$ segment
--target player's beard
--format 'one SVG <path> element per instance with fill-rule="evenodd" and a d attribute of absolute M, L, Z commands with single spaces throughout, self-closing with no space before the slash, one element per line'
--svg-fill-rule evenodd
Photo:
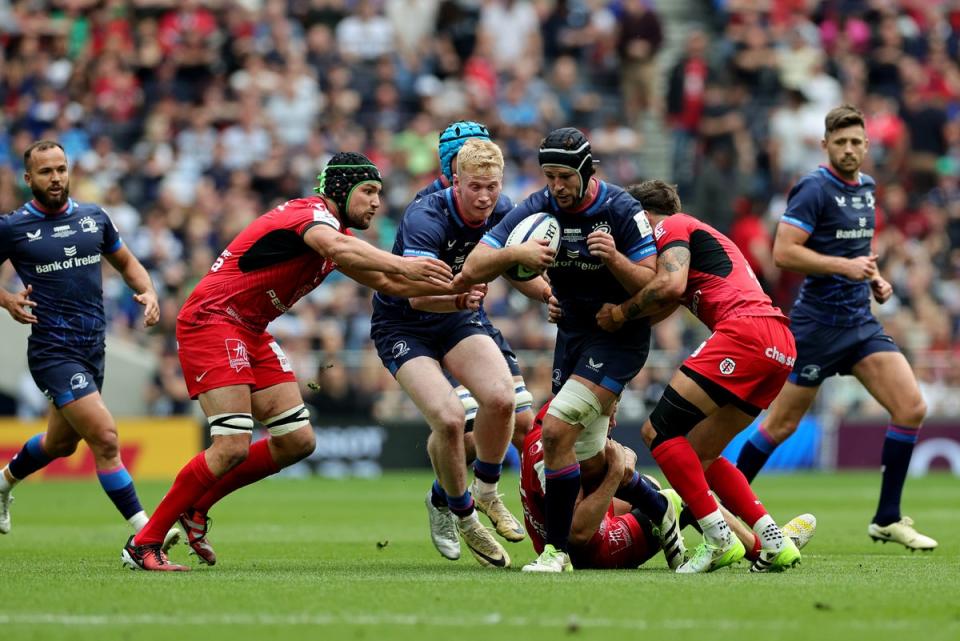
<path fill-rule="evenodd" d="M 31 190 L 35 199 L 45 208 L 52 211 L 57 211 L 62 208 L 69 198 L 69 181 L 65 184 L 63 184 L 60 192 L 56 197 L 52 196 L 46 191 L 35 186 L 31 186 Z"/>

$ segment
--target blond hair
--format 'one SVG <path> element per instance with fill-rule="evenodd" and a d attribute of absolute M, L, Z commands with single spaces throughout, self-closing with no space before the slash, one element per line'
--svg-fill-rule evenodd
<path fill-rule="evenodd" d="M 457 166 L 457 173 L 468 173 L 472 175 L 488 175 L 496 173 L 502 175 L 504 167 L 504 161 L 502 153 L 499 147 L 491 141 L 473 138 L 466 141 L 456 156 Z"/>

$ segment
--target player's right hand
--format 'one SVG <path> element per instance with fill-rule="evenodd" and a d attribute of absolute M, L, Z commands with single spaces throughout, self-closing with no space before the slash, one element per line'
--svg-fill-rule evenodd
<path fill-rule="evenodd" d="M 551 294 L 547 300 L 548 322 L 556 324 L 562 316 L 562 309 L 557 298 Z"/>
<path fill-rule="evenodd" d="M 612 310 L 616 306 L 610 303 L 605 303 L 597 313 L 596 316 L 597 323 L 600 328 L 608 332 L 616 332 L 623 326 L 623 322 L 618 322 L 613 319 Z"/>
<path fill-rule="evenodd" d="M 531 270 L 542 273 L 548 268 L 553 265 L 555 258 L 555 252 L 550 248 L 548 240 L 542 239 L 532 239 L 517 246 L 516 262 Z"/>
<path fill-rule="evenodd" d="M 37 307 L 37 303 L 28 298 L 32 292 L 32 285 L 27 285 L 26 289 L 10 296 L 4 299 L 3 304 L 14 320 L 22 324 L 34 324 L 38 322 L 37 318 L 33 313 L 31 309 Z"/>
<path fill-rule="evenodd" d="M 426 257 L 408 257 L 403 259 L 403 263 L 404 269 L 402 273 L 406 278 L 415 281 L 429 281 L 441 285 L 448 285 L 453 281 L 454 275 L 449 265 L 437 259 Z"/>
<path fill-rule="evenodd" d="M 853 280 L 858 281 L 870 280 L 878 274 L 877 260 L 879 255 L 872 254 L 868 256 L 862 256 L 850 259 L 847 259 L 847 268 L 843 275 Z"/>

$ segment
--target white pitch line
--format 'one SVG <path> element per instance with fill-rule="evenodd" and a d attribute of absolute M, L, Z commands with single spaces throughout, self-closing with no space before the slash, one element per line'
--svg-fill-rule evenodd
<path fill-rule="evenodd" d="M 641 619 L 586 618 L 571 616 L 564 619 L 540 617 L 504 616 L 497 613 L 481 616 L 440 616 L 415 614 L 333 613 L 316 612 L 284 615 L 243 613 L 215 615 L 165 615 L 149 614 L 131 615 L 113 614 L 11 613 L 0 613 L 0 624 L 86 626 L 148 626 L 152 625 L 221 626 L 327 626 L 336 625 L 359 626 L 424 626 L 457 628 L 486 625 L 500 625 L 523 628 L 563 628 L 573 626 L 583 629 L 613 629 L 637 631 L 660 630 L 764 630 L 775 631 L 802 630 L 805 626 L 794 620 L 776 621 L 761 621 L 726 619 L 674 619 L 651 622 Z M 866 622 L 849 620 L 830 622 L 834 626 L 859 630 L 906 630 L 916 624 L 912 621 L 898 620 Z M 960 627 L 950 623 L 947 627 Z"/>

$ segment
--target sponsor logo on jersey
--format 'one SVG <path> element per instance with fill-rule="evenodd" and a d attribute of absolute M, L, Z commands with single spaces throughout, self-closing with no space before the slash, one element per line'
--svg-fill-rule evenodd
<path fill-rule="evenodd" d="M 609 234 L 611 233 L 611 226 L 607 223 L 604 222 L 595 224 L 592 228 L 592 231 L 596 231 Z"/>
<path fill-rule="evenodd" d="M 70 385 L 72 390 L 81 390 L 86 388 L 89 384 L 85 374 L 81 373 L 76 373 L 71 377 L 70 381 Z"/>
<path fill-rule="evenodd" d="M 874 236 L 875 230 L 867 228 L 862 228 L 858 229 L 837 229 L 834 236 L 838 239 L 848 239 L 871 238 Z"/>
<path fill-rule="evenodd" d="M 690 308 L 692 313 L 696 316 L 699 310 L 699 306 L 702 294 L 702 290 L 698 289 L 692 296 Z"/>
<path fill-rule="evenodd" d="M 326 208 L 324 204 L 319 202 L 314 204 L 313 209 L 313 220 L 330 226 L 337 230 L 341 230 L 341 222 Z"/>
<path fill-rule="evenodd" d="M 663 235 L 666 231 L 663 225 L 663 220 L 656 225 L 654 232 L 655 240 L 659 240 Z"/>
<path fill-rule="evenodd" d="M 596 362 L 591 356 L 588 360 L 587 367 L 593 371 L 598 372 L 603 366 L 605 362 Z"/>
<path fill-rule="evenodd" d="M 867 192 L 864 197 L 867 207 L 873 209 L 875 208 L 875 198 L 873 192 Z"/>
<path fill-rule="evenodd" d="M 564 228 L 562 231 L 561 240 L 573 242 L 583 240 L 585 237 L 581 228 Z"/>
<path fill-rule="evenodd" d="M 39 264 L 35 266 L 35 273 L 40 274 L 48 273 L 100 263 L 102 258 L 100 254 L 86 256 L 73 257 L 60 261 L 55 261 L 44 264 Z M 65 253 L 71 248 L 64 248 Z"/>
<path fill-rule="evenodd" d="M 859 217 L 858 219 L 858 223 L 860 228 L 864 228 L 866 225 L 867 220 L 866 217 Z"/>
<path fill-rule="evenodd" d="M 851 199 L 851 203 L 853 208 L 858 210 L 864 207 L 863 199 L 859 196 L 853 196 Z"/>
<path fill-rule="evenodd" d="M 846 198 L 843 196 L 835 196 L 835 200 L 837 205 L 842 208 L 846 206 Z"/>
<path fill-rule="evenodd" d="M 402 357 L 410 352 L 410 349 L 405 341 L 401 340 L 396 342 L 393 346 L 391 350 L 394 359 Z"/>
<path fill-rule="evenodd" d="M 447 244 L 447 249 L 451 249 L 455 246 L 457 242 L 456 240 L 451 240 L 453 241 L 447 241 L 446 246 Z"/>
<path fill-rule="evenodd" d="M 735 361 L 729 358 L 724 358 L 719 365 L 719 370 L 722 375 L 731 375 L 735 371 L 736 365 Z"/>
<path fill-rule="evenodd" d="M 791 367 L 794 365 L 795 359 L 794 357 L 783 354 L 774 346 L 766 348 L 765 352 L 765 356 L 781 364 Z"/>
<path fill-rule="evenodd" d="M 561 381 L 561 370 L 558 368 L 553 370 L 552 381 L 554 385 L 560 385 Z"/>
<path fill-rule="evenodd" d="M 650 236 L 653 232 L 653 231 L 644 211 L 642 210 L 633 215 L 633 219 L 642 237 L 643 236 Z"/>
<path fill-rule="evenodd" d="M 282 313 L 287 312 L 289 308 L 280 301 L 274 289 L 266 290 L 266 294 L 269 296 L 274 307 Z"/>
<path fill-rule="evenodd" d="M 51 235 L 55 238 L 63 238 L 68 237 L 76 233 L 72 228 L 70 224 L 65 224 L 67 225 L 54 226 L 54 233 Z"/>
<path fill-rule="evenodd" d="M 64 254 L 68 257 L 72 257 L 76 256 L 77 250 L 76 245 L 72 246 L 67 246 L 63 247 Z"/>
<path fill-rule="evenodd" d="M 79 220 L 80 227 L 82 232 L 89 233 L 96 233 L 100 230 L 94 218 L 87 216 Z"/>
<path fill-rule="evenodd" d="M 817 380 L 820 376 L 820 365 L 810 364 L 812 365 L 807 365 L 801 370 L 800 377 L 810 380 Z"/>
<path fill-rule="evenodd" d="M 246 346 L 244 342 L 238 339 L 225 339 L 225 346 L 228 354 L 229 366 L 233 368 L 238 372 L 245 367 L 249 368 L 250 364 Z"/>
<path fill-rule="evenodd" d="M 31 232 L 27 231 L 26 235 L 28 242 L 32 242 L 37 241 L 42 239 L 42 230 L 38 228 L 35 232 Z"/>

